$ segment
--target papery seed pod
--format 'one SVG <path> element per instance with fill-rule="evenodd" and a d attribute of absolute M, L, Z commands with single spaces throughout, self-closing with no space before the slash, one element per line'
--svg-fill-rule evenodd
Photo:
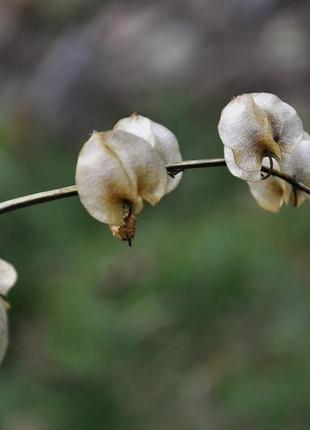
<path fill-rule="evenodd" d="M 149 142 L 149 143 L 160 155 L 166 165 L 181 162 L 182 158 L 180 151 L 178 142 L 176 137 L 169 129 L 164 126 L 152 121 L 148 118 L 134 113 L 130 117 L 122 119 L 115 124 L 114 129 L 122 130 L 133 134 L 139 136 Z M 182 173 L 178 173 L 174 178 L 168 177 L 167 193 L 168 193 L 175 189 L 182 177 Z"/>
<path fill-rule="evenodd" d="M 9 306 L 5 299 L 5 297 L 11 288 L 13 287 L 17 280 L 17 274 L 15 268 L 9 263 L 1 259 L 0 260 L 0 365 L 7 350 L 8 340 L 8 330 L 7 311 Z"/>
<path fill-rule="evenodd" d="M 224 156 L 226 163 L 227 166 L 230 172 L 235 176 L 241 179 L 243 179 L 249 181 L 257 181 L 257 172 L 248 172 L 244 170 L 241 169 L 236 163 L 234 158 L 234 154 L 231 148 L 224 146 Z M 260 173 L 260 177 L 261 179 L 261 175 Z"/>
<path fill-rule="evenodd" d="M 257 202 L 262 208 L 271 212 L 275 213 L 279 212 L 280 208 L 287 202 L 288 195 L 290 191 L 287 186 L 286 182 L 279 178 L 274 176 L 271 176 L 267 178 L 258 182 L 248 182 L 251 193 Z M 265 158 L 263 161 L 263 165 L 269 168 L 269 159 Z M 277 162 L 273 160 L 273 168 L 279 171 L 279 166 Z"/>
<path fill-rule="evenodd" d="M 0 298 L 0 366 L 2 362 L 6 352 L 8 344 L 8 331 L 7 310 L 7 304 L 5 300 L 1 297 Z"/>
<path fill-rule="evenodd" d="M 91 215 L 99 221 L 112 225 L 121 226 L 124 222 L 123 217 L 124 213 L 123 204 L 126 201 L 130 203 L 134 214 L 138 214 L 143 209 L 143 199 L 153 205 L 157 204 L 166 193 L 167 185 L 167 177 L 165 165 L 158 153 L 142 138 L 121 130 L 114 130 L 106 132 L 94 132 L 90 138 L 84 145 L 79 155 L 76 170 L 76 181 L 78 193 L 82 204 Z"/>
<path fill-rule="evenodd" d="M 255 103 L 265 111 L 267 115 L 271 125 L 274 141 L 277 142 L 280 147 L 281 153 L 292 153 L 302 139 L 304 132 L 302 122 L 294 108 L 287 103 L 282 101 L 280 98 L 273 94 L 269 93 L 252 93 Z"/>
<path fill-rule="evenodd" d="M 229 169 L 233 175 L 248 181 L 258 181 L 262 178 L 260 172 L 263 158 L 268 155 L 278 160 L 282 159 L 282 154 L 293 150 L 301 140 L 303 135 L 303 128 L 302 123 L 294 109 L 274 95 L 266 93 L 255 93 L 251 94 L 244 94 L 235 98 L 223 109 L 218 127 L 219 133 L 224 146 L 230 148 L 231 151 L 226 151 L 225 158 Z"/>
<path fill-rule="evenodd" d="M 310 135 L 305 132 L 302 140 L 293 152 L 293 153 L 285 155 L 280 163 L 281 171 L 291 176 L 300 182 L 307 186 L 310 186 Z M 292 186 L 288 184 L 286 184 L 289 191 L 288 194 L 289 198 L 287 199 L 292 202 L 294 206 L 299 207 L 306 199 L 310 200 L 310 196 L 302 191 L 298 190 L 294 190 Z"/>
<path fill-rule="evenodd" d="M 0 259 L 0 295 L 5 296 L 6 296 L 9 291 L 15 284 L 17 280 L 17 273 L 15 269 L 11 264 L 6 261 L 2 259 Z"/>

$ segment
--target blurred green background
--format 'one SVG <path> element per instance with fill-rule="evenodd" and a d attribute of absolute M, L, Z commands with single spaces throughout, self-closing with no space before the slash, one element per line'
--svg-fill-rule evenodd
<path fill-rule="evenodd" d="M 308 430 L 310 426 L 310 373 L 309 204 L 297 209 L 285 208 L 278 216 L 262 211 L 251 197 L 246 184 L 232 177 L 223 167 L 186 172 L 179 188 L 154 208 L 146 207 L 140 217 L 133 249 L 111 237 L 107 227 L 89 217 L 76 197 L 22 210 L 1 216 L 0 231 L 1 256 L 16 265 L 20 280 L 10 295 L 11 343 L 6 359 L 0 370 L 0 430 L 83 430 L 88 429 L 183 430 Z M 117 120 L 135 111 L 169 127 L 178 136 L 184 159 L 222 157 L 222 146 L 216 131 L 220 110 L 235 95 L 252 91 L 271 91 L 295 106 L 309 131 L 310 106 L 309 7 L 308 1 L 246 0 L 137 1 L 11 0 L 0 3 L 0 200 L 72 184 L 77 154 L 92 130 L 108 130 Z"/>

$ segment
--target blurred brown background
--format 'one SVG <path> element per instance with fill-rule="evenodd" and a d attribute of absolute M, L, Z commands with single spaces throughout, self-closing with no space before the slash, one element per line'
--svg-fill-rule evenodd
<path fill-rule="evenodd" d="M 134 429 L 251 430 L 255 429 L 308 430 L 310 425 L 309 205 L 286 209 L 278 215 L 266 213 L 254 203 L 246 184 L 233 178 L 224 168 L 186 172 L 178 189 L 155 208 L 144 208 L 133 250 L 111 238 L 108 229 L 90 218 L 75 197 L 1 216 L 0 231 L 1 256 L 16 265 L 20 280 L 11 295 L 11 346 L 0 374 L 0 430 Z M 0 1 L 0 200 L 73 183 L 77 152 L 92 130 L 108 130 L 119 119 L 135 111 L 171 128 L 177 136 L 185 159 L 221 157 L 223 152 L 216 128 L 221 110 L 234 95 L 256 91 L 273 92 L 296 108 L 309 132 L 310 58 L 309 54 L 310 8 L 309 1 L 245 0 L 137 1 L 25 0 Z"/>

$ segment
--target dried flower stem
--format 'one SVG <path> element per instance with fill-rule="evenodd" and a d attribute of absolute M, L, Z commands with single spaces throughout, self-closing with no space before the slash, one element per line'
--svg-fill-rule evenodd
<path fill-rule="evenodd" d="M 0 214 L 16 210 L 22 208 L 64 198 L 78 195 L 76 185 L 66 187 L 38 193 L 13 199 L 0 203 Z M 193 160 L 185 161 L 165 166 L 167 167 L 167 171 L 170 175 L 174 175 L 188 169 L 214 167 L 226 166 L 225 159 L 202 159 L 198 160 Z M 302 191 L 310 195 L 310 188 L 299 182 L 290 176 L 275 170 L 263 166 L 261 170 L 266 173 L 282 179 L 292 185 L 294 189 Z"/>

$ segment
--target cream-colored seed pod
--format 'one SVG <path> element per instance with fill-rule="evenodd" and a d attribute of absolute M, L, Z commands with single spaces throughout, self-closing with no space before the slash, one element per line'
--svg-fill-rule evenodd
<path fill-rule="evenodd" d="M 7 305 L 5 301 L 0 296 L 0 366 L 2 362 L 6 352 L 8 344 L 8 331 L 7 310 Z"/>
<path fill-rule="evenodd" d="M 232 149 L 227 146 L 224 146 L 224 156 L 226 163 L 227 166 L 230 172 L 235 176 L 241 179 L 243 179 L 249 181 L 258 181 L 257 176 L 258 178 L 258 176 L 257 172 L 248 172 L 244 170 L 243 170 L 236 164 L 234 156 Z M 261 174 L 259 174 L 260 178 L 261 180 Z"/>
<path fill-rule="evenodd" d="M 285 155 L 280 163 L 281 171 L 295 178 L 297 181 L 302 183 L 307 186 L 310 186 L 310 135 L 305 132 L 302 140 L 296 148 L 291 154 Z M 286 185 L 289 190 L 289 199 L 295 206 L 299 207 L 305 200 L 309 200 L 310 198 L 309 194 L 307 194 L 299 190 L 294 191 L 292 187 L 288 184 Z"/>
<path fill-rule="evenodd" d="M 13 287 L 17 280 L 17 274 L 15 268 L 9 263 L 1 259 L 0 260 L 0 364 L 2 362 L 7 349 L 8 341 L 8 328 L 7 313 L 8 305 L 5 299 L 5 297 L 11 288 Z"/>
<path fill-rule="evenodd" d="M 164 126 L 152 121 L 148 118 L 134 113 L 130 117 L 122 119 L 115 124 L 114 129 L 122 130 L 133 134 L 139 136 L 149 142 L 150 145 L 156 150 L 163 160 L 166 165 L 181 162 L 182 158 L 180 151 L 178 142 L 176 137 L 169 129 Z M 182 173 L 178 173 L 174 178 L 168 177 L 167 193 L 168 193 L 175 189 L 182 177 Z"/>
<path fill-rule="evenodd" d="M 2 259 L 0 259 L 0 295 L 5 296 L 6 296 L 9 291 L 15 284 L 17 280 L 17 273 L 14 267 L 9 263 Z"/>
<path fill-rule="evenodd" d="M 279 212 L 280 209 L 287 201 L 290 191 L 287 186 L 287 183 L 279 178 L 277 177 L 271 176 L 265 179 L 258 182 L 248 182 L 251 193 L 257 202 L 262 208 L 271 212 L 275 213 Z M 269 168 L 269 158 L 263 160 L 263 165 Z M 275 160 L 273 163 L 273 168 L 279 171 L 279 165 Z"/>
<path fill-rule="evenodd" d="M 271 125 L 274 140 L 277 142 L 280 147 L 281 153 L 292 153 L 294 150 L 301 141 L 304 133 L 303 124 L 295 109 L 287 103 L 282 101 L 280 98 L 273 94 L 269 93 L 251 93 L 256 104 L 266 112 Z"/>
<path fill-rule="evenodd" d="M 235 98 L 223 109 L 218 127 L 219 133 L 224 146 L 231 149 L 224 154 L 229 169 L 233 175 L 248 181 L 258 181 L 262 178 L 260 172 L 263 158 L 268 155 L 280 161 L 284 153 L 293 151 L 301 140 L 303 135 L 303 128 L 302 123 L 294 109 L 286 103 L 282 102 L 277 96 L 266 93 L 254 93 L 252 94 L 244 94 Z"/>
<path fill-rule="evenodd" d="M 106 132 L 94 132 L 90 138 L 84 145 L 79 155 L 76 170 L 76 181 L 78 192 L 81 202 L 88 212 L 97 220 L 112 225 L 119 226 L 123 224 L 124 206 L 126 202 L 131 205 L 134 214 L 138 214 L 143 209 L 143 199 L 153 205 L 157 204 L 166 193 L 167 185 L 167 175 L 164 163 L 156 151 L 142 138 L 121 130 L 114 130 Z"/>

